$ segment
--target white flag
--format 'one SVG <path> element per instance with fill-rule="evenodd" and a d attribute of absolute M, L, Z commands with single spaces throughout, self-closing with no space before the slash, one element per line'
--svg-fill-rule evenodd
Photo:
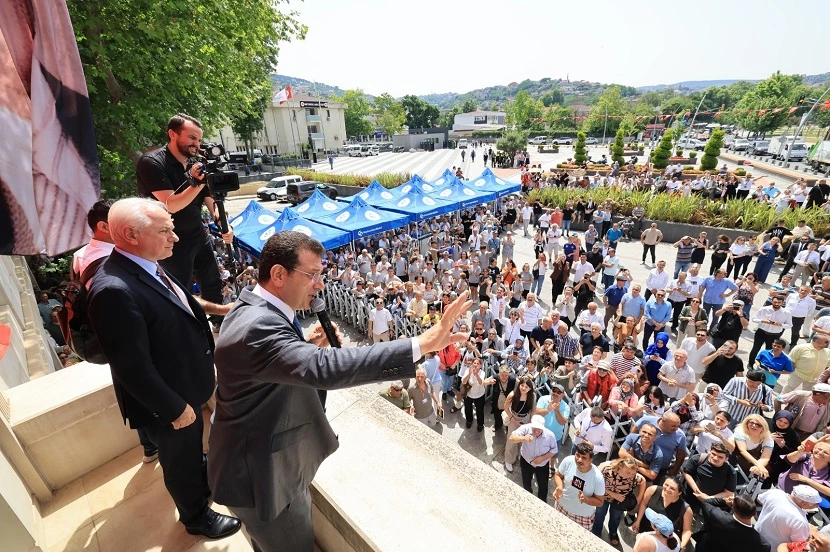
<path fill-rule="evenodd" d="M 281 104 L 286 102 L 292 98 L 292 93 L 290 85 L 286 86 L 286 87 L 275 94 L 272 101 Z"/>

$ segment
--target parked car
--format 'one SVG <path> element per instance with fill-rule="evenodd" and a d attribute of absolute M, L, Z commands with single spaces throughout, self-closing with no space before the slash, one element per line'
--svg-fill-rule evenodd
<path fill-rule="evenodd" d="M 591 137 L 587 137 L 585 141 L 585 144 L 588 145 L 593 145 L 598 144 L 598 142 L 597 138 Z"/>
<path fill-rule="evenodd" d="M 676 147 L 693 150 L 702 150 L 705 146 L 705 142 L 700 141 L 692 138 L 684 138 L 679 141 L 676 145 Z"/>
<path fill-rule="evenodd" d="M 459 139 L 457 144 L 457 148 L 460 149 L 467 149 L 468 147 L 468 139 Z"/>
<path fill-rule="evenodd" d="M 360 156 L 364 156 L 366 157 L 371 156 L 375 156 L 379 155 L 380 151 L 378 145 L 367 144 L 361 146 L 360 152 Z"/>
<path fill-rule="evenodd" d="M 758 140 L 752 143 L 746 151 L 752 155 L 769 155 L 769 148 L 770 142 L 766 140 Z"/>
<path fill-rule="evenodd" d="M 346 156 L 353 157 L 357 157 L 361 156 L 361 146 L 356 144 L 351 144 L 353 145 L 348 145 L 344 147 L 344 151 Z"/>
<path fill-rule="evenodd" d="M 731 151 L 747 151 L 751 144 L 747 139 L 738 138 L 734 140 L 728 149 Z"/>
<path fill-rule="evenodd" d="M 542 145 L 547 143 L 547 136 L 537 136 L 529 140 L 529 144 L 534 145 Z"/>
<path fill-rule="evenodd" d="M 275 201 L 280 198 L 284 199 L 287 193 L 287 186 L 290 184 L 294 184 L 302 182 L 302 178 L 297 175 L 287 175 L 274 178 L 265 186 L 258 189 L 256 193 L 259 199 L 265 201 Z"/>
<path fill-rule="evenodd" d="M 567 137 L 558 137 L 553 139 L 552 143 L 558 145 L 569 145 L 573 144 L 573 138 Z"/>
<path fill-rule="evenodd" d="M 723 140 L 723 147 L 729 149 L 736 139 L 734 136 L 725 136 Z"/>
<path fill-rule="evenodd" d="M 783 160 L 788 158 L 791 161 L 803 161 L 807 156 L 808 151 L 806 146 L 800 138 L 797 138 L 791 149 L 790 147 L 792 141 L 792 137 L 786 136 L 777 136 L 770 139 L 769 151 L 773 158 Z M 789 150 L 789 157 L 786 155 Z"/>
<path fill-rule="evenodd" d="M 403 146 L 394 146 L 392 150 L 393 152 L 398 153 L 405 152 L 406 150 L 407 149 Z"/>
<path fill-rule="evenodd" d="M 337 189 L 324 183 L 315 181 L 301 181 L 303 182 L 288 184 L 286 192 L 286 198 L 289 203 L 295 205 L 303 201 L 312 195 L 315 189 L 319 190 L 331 199 L 335 199 L 338 194 Z"/>

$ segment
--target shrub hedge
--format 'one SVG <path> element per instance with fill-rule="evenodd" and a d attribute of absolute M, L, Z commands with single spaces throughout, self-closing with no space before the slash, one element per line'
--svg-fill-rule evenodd
<path fill-rule="evenodd" d="M 299 175 L 305 180 L 317 181 L 332 184 L 363 187 L 368 186 L 373 180 L 377 180 L 380 184 L 386 188 L 393 188 L 411 179 L 411 173 L 380 173 L 374 176 L 343 174 L 339 174 L 321 173 L 311 170 L 292 168 L 287 168 L 286 174 Z"/>
<path fill-rule="evenodd" d="M 646 218 L 653 220 L 726 228 L 746 229 L 748 233 L 759 233 L 774 226 L 777 220 L 784 219 L 789 227 L 795 227 L 798 220 L 804 219 L 817 236 L 830 233 L 830 221 L 823 210 L 819 208 L 801 209 L 787 209 L 782 213 L 777 213 L 775 206 L 750 200 L 731 199 L 725 202 L 706 199 L 696 196 L 684 197 L 649 191 L 627 191 L 602 187 L 593 190 L 548 188 L 534 190 L 529 194 L 532 201 L 538 200 L 549 207 L 564 206 L 568 199 L 576 201 L 577 197 L 592 198 L 597 204 L 609 198 L 615 203 L 615 211 L 626 216 L 630 215 L 633 208 L 640 204 L 646 209 Z"/>

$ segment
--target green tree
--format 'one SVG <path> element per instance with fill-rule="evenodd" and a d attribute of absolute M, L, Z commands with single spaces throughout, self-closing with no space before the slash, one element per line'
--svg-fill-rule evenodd
<path fill-rule="evenodd" d="M 439 120 L 439 126 L 445 128 L 451 129 L 454 123 L 454 119 L 455 115 L 462 113 L 460 105 L 456 104 L 451 108 L 440 115 Z"/>
<path fill-rule="evenodd" d="M 622 133 L 623 137 L 628 137 L 634 134 L 636 127 L 634 116 L 629 113 L 622 118 L 620 122 L 619 129 Z"/>
<path fill-rule="evenodd" d="M 370 102 L 361 89 L 345 90 L 343 98 L 333 95 L 329 98 L 333 101 L 345 103 L 347 107 L 344 112 L 344 118 L 346 133 L 347 137 L 357 137 L 361 135 L 370 135 L 374 129 L 372 123 L 365 118 L 372 114 L 372 107 Z"/>
<path fill-rule="evenodd" d="M 577 164 L 581 164 L 587 160 L 586 148 L 585 147 L 586 136 L 584 132 L 578 132 L 575 147 L 574 162 Z"/>
<path fill-rule="evenodd" d="M 477 102 L 472 98 L 466 98 L 461 105 L 461 113 L 468 113 L 476 111 L 478 108 Z"/>
<path fill-rule="evenodd" d="M 615 139 L 611 147 L 612 157 L 612 161 L 620 164 L 620 165 L 624 164 L 624 135 L 622 129 L 618 129 L 616 133 Z"/>
<path fill-rule="evenodd" d="M 516 94 L 514 100 L 508 103 L 505 110 L 507 115 L 507 125 L 513 125 L 518 129 L 524 130 L 536 127 L 538 127 L 532 119 L 542 119 L 544 108 L 541 101 L 533 99 L 526 90 L 522 90 Z"/>
<path fill-rule="evenodd" d="M 594 135 L 601 136 L 605 130 L 608 134 L 615 133 L 619 127 L 621 117 L 627 112 L 627 106 L 621 95 L 620 87 L 616 86 L 611 86 L 602 93 L 591 107 L 589 114 L 583 121 L 582 130 L 588 135 Z M 606 113 L 607 115 L 607 130 L 606 127 Z"/>
<path fill-rule="evenodd" d="M 305 38 L 307 28 L 297 21 L 295 11 L 279 12 L 278 8 L 287 2 L 280 0 L 252 0 L 242 3 L 231 3 L 214 0 L 198 2 L 157 2 L 149 0 L 69 0 L 68 5 L 89 91 L 105 197 L 117 197 L 135 193 L 135 163 L 143 151 L 166 142 L 166 121 L 175 113 L 184 112 L 199 118 L 204 126 L 204 135 L 209 136 L 226 121 L 238 119 L 249 109 L 252 101 L 272 92 L 270 77 L 276 67 L 279 42 Z"/>
<path fill-rule="evenodd" d="M 572 108 L 558 105 L 545 109 L 543 117 L 547 128 L 552 131 L 571 131 L 576 129 L 576 122 Z"/>
<path fill-rule="evenodd" d="M 667 130 L 663 135 L 657 147 L 652 154 L 652 162 L 655 169 L 665 169 L 669 164 L 668 160 L 672 155 L 672 142 L 671 133 Z"/>
<path fill-rule="evenodd" d="M 406 124 L 408 128 L 429 128 L 433 126 L 437 123 L 440 115 L 439 109 L 435 106 L 413 95 L 407 95 L 402 98 L 400 102 L 406 113 Z"/>
<path fill-rule="evenodd" d="M 720 154 L 721 147 L 723 146 L 724 130 L 714 130 L 703 151 L 704 153 L 701 158 L 700 165 L 700 170 L 711 170 L 716 168 L 718 163 L 718 157 Z"/>
<path fill-rule="evenodd" d="M 503 137 L 499 138 L 496 144 L 497 149 L 507 154 L 511 161 L 511 165 L 515 152 L 518 150 L 522 150 L 526 147 L 528 138 L 526 132 L 518 131 L 507 131 Z"/>
<path fill-rule="evenodd" d="M 375 97 L 373 108 L 376 118 L 377 127 L 391 137 L 393 135 L 401 131 L 406 121 L 406 112 L 401 104 L 394 99 L 389 93 L 384 93 L 379 96 Z"/>
<path fill-rule="evenodd" d="M 735 117 L 738 123 L 745 129 L 752 132 L 763 133 L 770 132 L 784 125 L 790 116 L 788 109 L 805 90 L 800 75 L 785 75 L 777 72 L 770 77 L 760 82 L 753 88 L 745 94 L 735 107 L 739 112 Z M 785 108 L 775 113 L 774 110 L 778 108 Z M 763 109 L 763 113 L 759 114 Z"/>
<path fill-rule="evenodd" d="M 540 98 L 540 99 L 545 107 L 550 107 L 557 104 L 561 105 L 564 104 L 564 94 L 561 88 L 556 87 L 544 93 Z"/>
<path fill-rule="evenodd" d="M 265 95 L 257 100 L 253 101 L 243 113 L 237 115 L 231 122 L 231 126 L 234 133 L 243 143 L 249 159 L 253 159 L 254 138 L 257 133 L 263 130 L 264 126 L 264 113 L 270 99 L 270 90 L 264 89 Z"/>

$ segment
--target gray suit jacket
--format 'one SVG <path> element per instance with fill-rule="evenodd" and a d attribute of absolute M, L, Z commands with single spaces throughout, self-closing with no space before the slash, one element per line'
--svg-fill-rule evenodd
<path fill-rule="evenodd" d="M 246 289 L 222 324 L 215 355 L 218 384 L 215 418 L 209 440 L 208 463 L 208 480 L 215 501 L 230 507 L 256 508 L 258 516 L 263 521 L 272 520 L 309 486 L 323 460 L 338 448 L 337 437 L 327 421 L 317 390 L 332 390 L 374 382 L 415 376 L 410 340 L 401 340 L 357 348 L 322 348 L 306 343 L 281 311 L 257 295 Z"/>

